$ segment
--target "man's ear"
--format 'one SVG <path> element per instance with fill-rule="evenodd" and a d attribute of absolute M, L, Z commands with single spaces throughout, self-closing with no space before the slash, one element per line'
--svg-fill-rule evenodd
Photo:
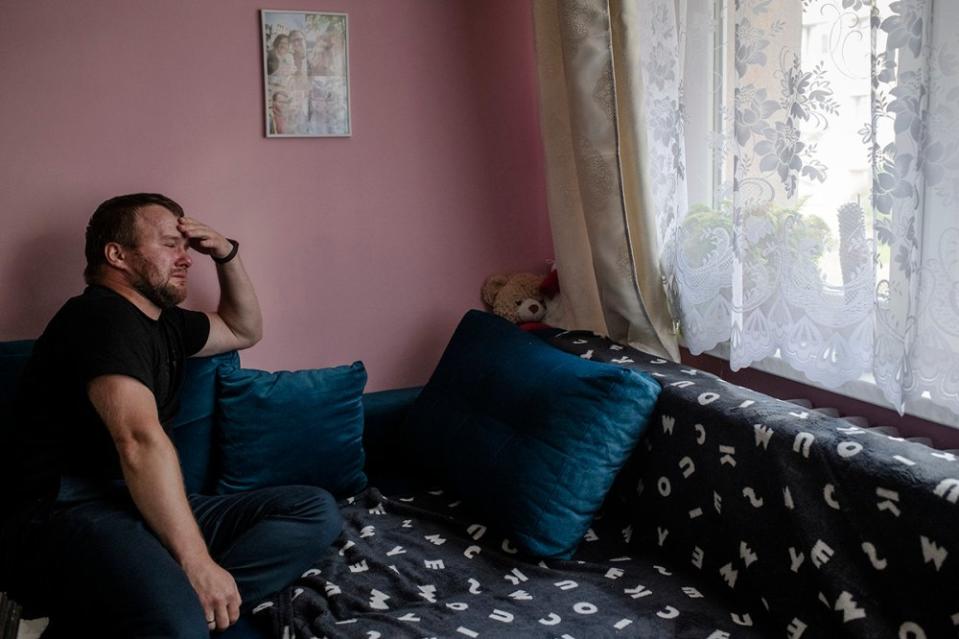
<path fill-rule="evenodd" d="M 127 256 L 125 248 L 117 242 L 108 242 L 104 247 L 104 256 L 108 265 L 124 270 Z"/>

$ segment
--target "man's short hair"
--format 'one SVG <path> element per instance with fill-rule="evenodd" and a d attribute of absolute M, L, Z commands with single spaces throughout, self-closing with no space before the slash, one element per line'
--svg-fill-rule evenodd
<path fill-rule="evenodd" d="M 135 247 L 138 241 L 136 225 L 137 213 L 143 207 L 153 204 L 163 206 L 178 218 L 184 215 L 182 207 L 171 199 L 161 194 L 145 193 L 137 193 L 114 197 L 101 203 L 90 218 L 86 231 L 85 255 L 87 263 L 84 272 L 84 279 L 88 284 L 93 283 L 101 266 L 106 263 L 104 252 L 105 245 L 112 242 L 129 247 Z"/>

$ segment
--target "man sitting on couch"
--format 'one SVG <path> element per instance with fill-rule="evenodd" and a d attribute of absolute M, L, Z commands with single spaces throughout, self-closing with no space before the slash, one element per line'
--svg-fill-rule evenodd
<path fill-rule="evenodd" d="M 186 215 L 177 203 L 158 194 L 132 194 L 106 200 L 94 213 L 86 230 L 86 290 L 61 308 L 36 343 L 19 388 L 16 431 L 3 462 L 14 505 L 5 507 L 1 571 L 14 576 L 15 591 L 29 603 L 39 602 L 52 613 L 46 636 L 157 637 L 203 637 L 234 624 L 243 610 L 294 580 L 319 557 L 343 527 L 333 497 L 323 489 L 301 486 L 262 489 L 228 496 L 186 495 L 174 445 L 166 431 L 177 410 L 185 357 L 211 355 L 252 346 L 262 337 L 262 318 L 253 286 L 238 256 L 238 243 Z M 214 259 L 222 295 L 216 312 L 201 313 L 177 307 L 186 298 L 191 249 Z"/>

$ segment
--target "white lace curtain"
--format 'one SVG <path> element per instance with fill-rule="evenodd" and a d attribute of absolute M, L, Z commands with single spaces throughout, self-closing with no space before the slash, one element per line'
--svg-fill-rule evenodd
<path fill-rule="evenodd" d="M 647 160 L 653 175 L 662 271 L 687 346 L 695 355 L 728 341 L 732 369 L 776 355 L 815 382 L 832 389 L 852 380 L 872 377 L 888 401 L 901 411 L 920 397 L 959 414 L 959 2 L 923 0 L 728 0 L 724 15 L 707 0 L 638 0 L 637 35 L 650 149 Z M 716 126 L 702 128 L 687 116 L 709 102 Z M 687 164 L 699 156 L 712 157 L 712 162 Z"/>

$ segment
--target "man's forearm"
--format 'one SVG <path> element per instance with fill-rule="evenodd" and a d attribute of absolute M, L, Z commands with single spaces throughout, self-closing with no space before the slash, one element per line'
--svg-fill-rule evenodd
<path fill-rule="evenodd" d="M 194 518 L 185 494 L 177 457 L 173 445 L 165 435 L 157 435 L 123 443 L 118 446 L 123 474 L 130 493 L 138 509 L 150 527 L 181 565 L 202 561 L 211 561 L 206 544 Z"/>
<path fill-rule="evenodd" d="M 263 330 L 262 314 L 252 283 L 238 255 L 226 263 L 217 265 L 217 274 L 221 292 L 217 313 L 232 332 L 238 337 L 252 345 L 261 339 Z"/>
<path fill-rule="evenodd" d="M 221 293 L 217 312 L 211 315 L 211 333 L 210 338 L 201 353 L 207 355 L 246 348 L 258 342 L 262 336 L 262 317 L 258 301 L 251 281 L 236 250 L 234 242 L 197 220 L 185 216 L 178 219 L 178 229 L 188 240 L 192 248 L 217 260 L 217 274 Z"/>

